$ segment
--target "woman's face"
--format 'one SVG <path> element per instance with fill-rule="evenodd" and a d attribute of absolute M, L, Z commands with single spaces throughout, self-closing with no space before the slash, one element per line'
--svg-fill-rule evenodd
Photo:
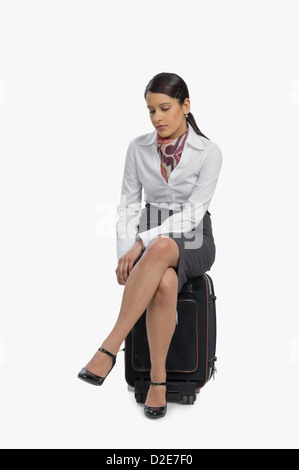
<path fill-rule="evenodd" d="M 147 107 L 149 110 L 151 120 L 153 125 L 161 137 L 173 139 L 182 135 L 187 131 L 186 115 L 190 110 L 190 101 L 187 97 L 181 106 L 177 99 L 171 97 L 165 94 L 159 93 L 148 92 L 146 96 Z"/>

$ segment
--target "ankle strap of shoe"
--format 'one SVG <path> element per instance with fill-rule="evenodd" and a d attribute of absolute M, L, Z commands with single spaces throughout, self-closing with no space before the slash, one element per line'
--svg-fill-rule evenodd
<path fill-rule="evenodd" d="M 162 383 L 152 382 L 150 382 L 150 385 L 157 386 L 165 386 L 168 384 L 166 382 Z"/>
<path fill-rule="evenodd" d="M 98 349 L 98 350 L 106 354 L 112 358 L 112 359 L 116 359 L 116 356 L 111 353 L 107 350 L 101 347 Z"/>

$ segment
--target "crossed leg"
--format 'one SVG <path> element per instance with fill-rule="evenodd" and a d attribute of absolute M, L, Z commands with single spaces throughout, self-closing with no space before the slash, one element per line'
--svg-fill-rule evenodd
<path fill-rule="evenodd" d="M 144 311 L 148 309 L 147 321 L 152 367 L 151 381 L 166 381 L 161 380 L 165 373 L 165 364 L 167 353 L 175 325 L 176 303 L 177 295 L 175 291 L 177 287 L 174 270 L 168 268 L 177 268 L 179 260 L 179 250 L 175 241 L 171 237 L 159 236 L 152 240 L 139 260 L 131 271 L 125 286 L 119 314 L 116 322 L 111 332 L 102 344 L 105 349 L 116 355 L 122 343 Z M 97 375 L 105 377 L 110 369 L 111 365 L 111 358 L 101 352 L 97 351 L 85 368 Z M 152 404 L 147 402 L 148 406 L 161 406 L 158 404 Z M 169 328 L 164 328 L 166 323 Z M 164 390 L 164 402 L 165 400 L 165 388 Z"/>
<path fill-rule="evenodd" d="M 165 272 L 161 280 L 157 290 L 150 304 L 147 309 L 146 316 L 146 323 L 148 340 L 150 352 L 151 368 L 151 380 L 154 382 L 166 382 L 166 361 L 169 348 L 176 326 L 177 293 L 178 283 L 178 278 L 174 269 L 170 266 Z M 145 404 L 152 407 L 166 406 L 165 393 L 165 387 L 150 386 L 147 396 Z"/>

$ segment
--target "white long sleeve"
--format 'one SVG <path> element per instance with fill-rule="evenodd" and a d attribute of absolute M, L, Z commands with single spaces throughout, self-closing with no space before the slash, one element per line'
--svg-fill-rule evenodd
<path fill-rule="evenodd" d="M 116 226 L 117 248 L 117 257 L 118 259 L 132 247 L 135 242 L 137 227 L 140 219 L 142 195 L 142 185 L 138 178 L 134 155 L 134 141 L 131 141 L 127 150 L 124 168 L 121 192 L 121 197 L 120 202 L 117 207 L 118 220 Z"/>

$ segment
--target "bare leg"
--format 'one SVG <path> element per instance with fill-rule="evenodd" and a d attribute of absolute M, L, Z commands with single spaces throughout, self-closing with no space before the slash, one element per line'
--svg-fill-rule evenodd
<path fill-rule="evenodd" d="M 178 278 L 176 273 L 173 268 L 168 268 L 165 273 L 155 294 L 150 304 L 147 309 L 146 318 L 147 333 L 150 351 L 151 365 L 151 380 L 154 382 L 166 382 L 166 361 L 169 348 L 176 325 L 177 291 L 178 285 Z M 166 386 L 150 386 L 145 404 L 148 406 L 155 407 L 166 406 L 165 394 Z"/>
<path fill-rule="evenodd" d="M 131 271 L 125 286 L 119 315 L 115 325 L 108 337 L 103 342 L 102 346 L 113 354 L 117 354 L 122 343 L 133 327 L 136 322 L 147 308 L 155 293 L 165 272 L 170 266 L 177 267 L 179 258 L 179 250 L 175 241 L 169 237 L 158 237 L 151 241 L 141 258 Z M 98 350 L 91 360 L 85 367 L 89 371 L 102 377 L 106 376 L 111 366 L 111 358 L 100 352 Z"/>

